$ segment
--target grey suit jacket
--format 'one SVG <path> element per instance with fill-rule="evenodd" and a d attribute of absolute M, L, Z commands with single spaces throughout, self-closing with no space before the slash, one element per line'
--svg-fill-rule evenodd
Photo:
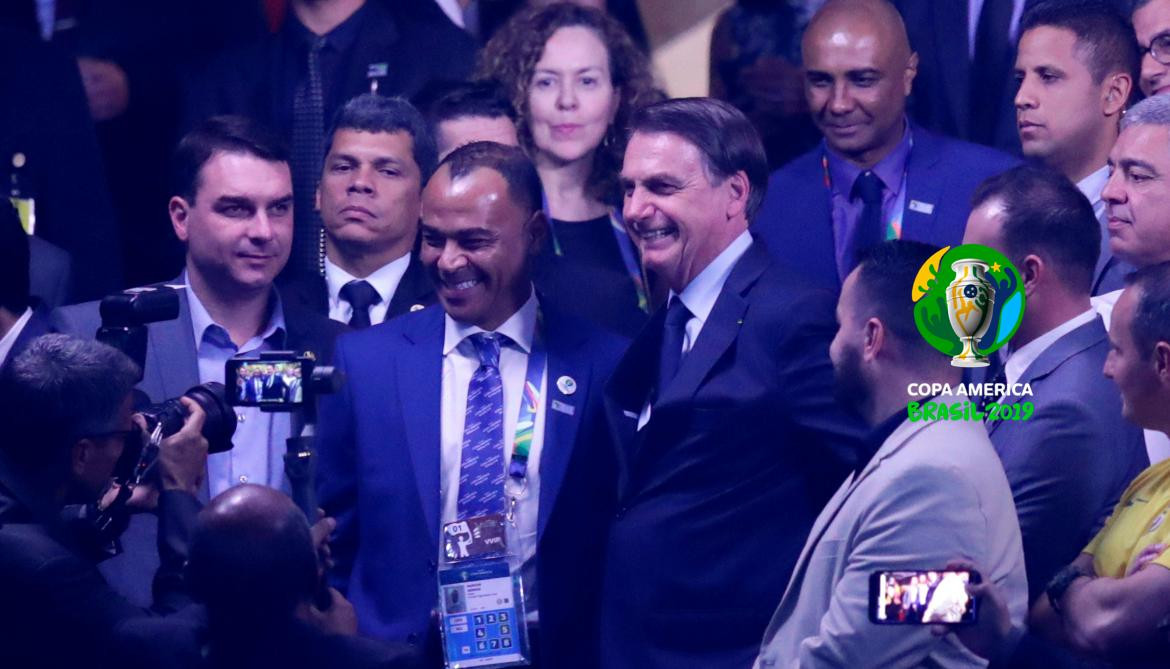
<path fill-rule="evenodd" d="M 955 558 L 968 558 L 982 570 L 983 578 L 999 584 L 1007 598 L 1013 622 L 1022 626 L 1027 610 L 1027 589 L 1019 529 L 1007 479 L 981 425 L 973 422 L 904 422 L 893 432 L 859 474 L 851 474 L 823 510 L 814 525 L 765 636 L 756 667 L 976 667 L 986 666 L 951 636 L 936 639 L 925 626 L 877 626 L 868 620 L 869 579 L 873 571 L 941 568 Z"/>
<path fill-rule="evenodd" d="M 1031 600 L 1041 593 L 1055 572 L 1074 559 L 1094 535 L 1132 479 L 1149 464 L 1141 429 L 1121 417 L 1121 397 L 1115 384 L 1103 376 L 1102 369 L 1109 348 L 1106 330 L 1098 317 L 1053 342 L 1024 372 L 1018 382 L 1031 384 L 1032 396 L 1005 399 L 1004 404 L 1031 403 L 1035 411 L 1027 421 L 992 421 L 987 424 L 990 439 L 1002 461 L 1012 490 L 1023 538 Z"/>
<path fill-rule="evenodd" d="M 143 381 L 137 386 L 155 402 L 179 396 L 200 382 L 197 356 L 190 311 L 185 290 L 179 290 L 180 312 L 176 319 L 148 325 L 148 340 Z M 158 569 L 157 518 L 151 514 L 136 514 L 121 538 L 123 553 L 100 564 L 100 569 L 111 586 L 133 602 L 142 605 L 149 605 L 151 598 L 151 577 Z M 343 325 L 294 307 L 285 301 L 283 305 L 287 332 L 286 342 L 290 349 L 314 351 L 322 365 L 331 363 L 334 336 L 348 329 Z M 101 323 L 98 301 L 56 309 L 52 315 L 53 325 L 58 332 L 93 338 Z M 206 479 L 200 499 L 207 502 L 208 492 Z M 181 280 L 177 279 L 169 283 L 180 284 Z"/>

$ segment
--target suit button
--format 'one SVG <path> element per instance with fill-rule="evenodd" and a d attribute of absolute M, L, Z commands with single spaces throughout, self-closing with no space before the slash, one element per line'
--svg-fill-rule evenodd
<path fill-rule="evenodd" d="M 627 507 L 621 507 L 615 515 L 615 518 L 618 519 L 622 518 L 628 511 L 630 509 Z"/>
<path fill-rule="evenodd" d="M 412 644 L 417 644 L 419 640 L 419 635 L 416 633 L 410 633 L 407 638 L 408 643 Z"/>
<path fill-rule="evenodd" d="M 431 573 L 436 572 L 437 564 L 434 560 L 430 560 L 426 569 L 427 573 Z"/>

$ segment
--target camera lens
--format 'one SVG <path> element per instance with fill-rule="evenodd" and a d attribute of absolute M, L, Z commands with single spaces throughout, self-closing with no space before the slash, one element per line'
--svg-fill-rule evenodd
<path fill-rule="evenodd" d="M 209 453 L 217 453 L 229 450 L 233 447 L 231 440 L 236 427 L 236 415 L 227 402 L 224 384 L 210 382 L 190 388 L 184 395 L 197 403 L 203 410 L 206 416 L 201 434 L 208 440 Z M 161 424 L 163 437 L 169 437 L 181 429 L 188 412 L 177 397 L 148 407 L 141 412 L 146 419 L 150 431 L 154 430 L 156 425 Z"/>

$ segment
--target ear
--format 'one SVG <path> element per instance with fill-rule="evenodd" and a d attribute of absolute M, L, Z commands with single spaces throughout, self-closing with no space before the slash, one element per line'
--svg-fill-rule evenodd
<path fill-rule="evenodd" d="M 1170 388 L 1170 342 L 1160 341 L 1156 343 L 1152 356 L 1154 371 L 1158 378 L 1161 385 L 1165 388 Z"/>
<path fill-rule="evenodd" d="M 170 199 L 168 205 L 168 209 L 173 229 L 177 238 L 185 244 L 188 240 L 188 226 L 190 215 L 191 205 L 183 197 L 175 196 Z"/>
<path fill-rule="evenodd" d="M 547 218 L 542 210 L 536 210 L 524 225 L 524 233 L 528 246 L 528 251 L 529 255 L 536 256 L 540 254 L 548 234 L 549 226 Z"/>
<path fill-rule="evenodd" d="M 908 60 L 904 76 L 904 95 L 909 96 L 912 92 L 913 86 L 913 82 L 917 74 L 919 61 L 919 57 L 916 52 L 912 52 Z"/>
<path fill-rule="evenodd" d="M 83 480 L 90 460 L 92 456 L 92 450 L 96 445 L 90 438 L 83 438 L 75 442 L 71 449 L 70 460 L 70 467 L 73 480 Z"/>
<path fill-rule="evenodd" d="M 1024 258 L 1019 269 L 1024 286 L 1026 297 L 1031 298 L 1035 292 L 1040 286 L 1042 281 L 1047 279 L 1047 265 L 1043 258 L 1034 254 L 1030 254 Z"/>
<path fill-rule="evenodd" d="M 1126 107 L 1131 95 L 1133 87 L 1132 77 L 1127 73 L 1116 73 L 1109 76 L 1104 87 L 1103 113 L 1107 116 L 1118 116 Z"/>
<path fill-rule="evenodd" d="M 873 362 L 885 348 L 885 329 L 881 321 L 876 318 L 870 318 L 866 322 L 863 328 L 863 333 L 864 339 L 862 349 L 862 359 L 866 362 Z"/>
<path fill-rule="evenodd" d="M 729 219 L 734 219 L 740 216 L 746 216 L 746 212 L 751 186 L 745 171 L 741 170 L 727 178 L 725 184 L 728 188 L 730 192 L 730 199 L 726 214 Z"/>

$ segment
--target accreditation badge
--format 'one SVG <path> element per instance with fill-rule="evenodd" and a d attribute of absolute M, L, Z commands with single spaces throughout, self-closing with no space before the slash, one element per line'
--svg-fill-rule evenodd
<path fill-rule="evenodd" d="M 441 627 L 446 667 L 450 669 L 530 666 L 531 658 L 527 635 L 522 581 L 517 570 L 512 568 L 507 557 L 484 560 L 472 560 L 443 567 L 438 573 L 441 608 Z"/>

